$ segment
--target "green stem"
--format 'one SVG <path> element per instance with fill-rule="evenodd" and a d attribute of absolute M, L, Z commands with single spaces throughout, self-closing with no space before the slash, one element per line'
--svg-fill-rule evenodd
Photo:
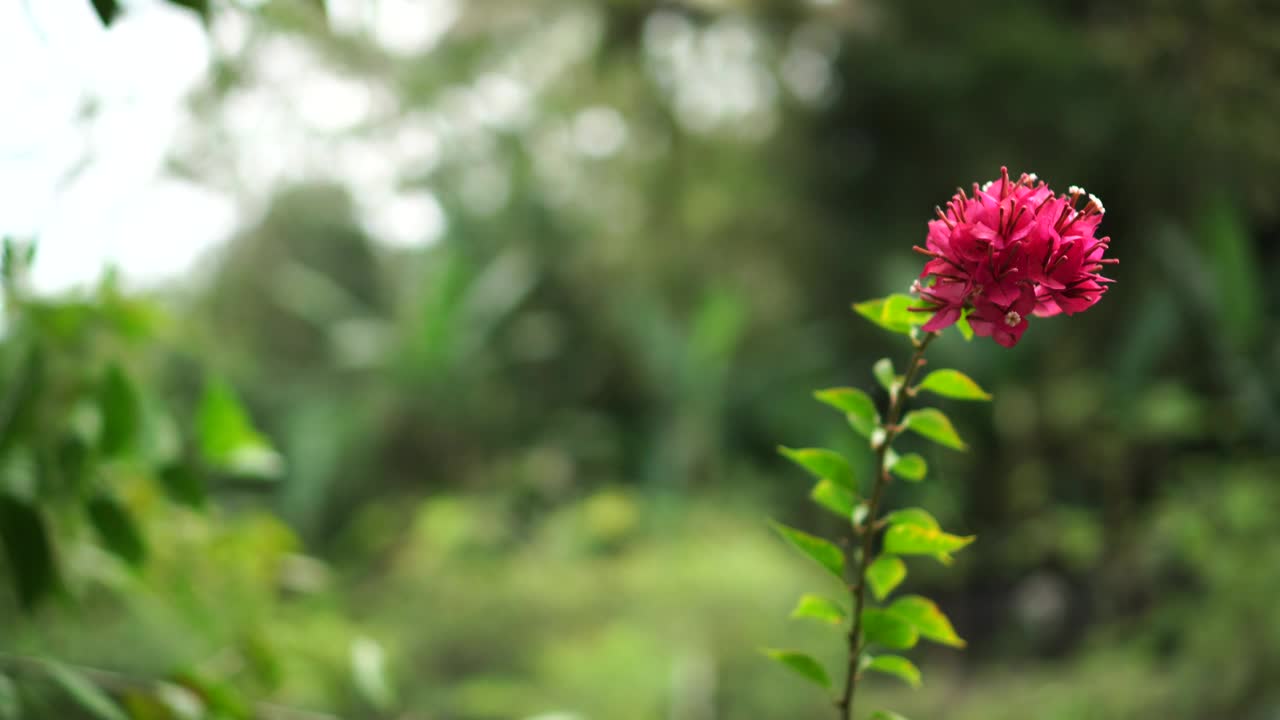
<path fill-rule="evenodd" d="M 902 382 L 892 389 L 885 422 L 880 426 L 884 436 L 875 448 L 876 478 L 866 517 L 857 529 L 862 541 L 856 572 L 850 587 L 854 597 L 853 619 L 848 636 L 849 657 L 843 694 L 837 703 L 838 717 L 842 720 L 850 720 L 853 716 L 854 700 L 860 674 L 858 665 L 865 647 L 862 637 L 862 617 L 865 604 L 867 570 L 871 563 L 877 515 L 884 491 L 891 480 L 890 470 L 885 466 L 888 451 L 895 437 L 902 430 L 898 426 L 908 394 L 908 390 L 918 371 L 924 365 L 923 354 L 938 333 L 926 333 L 922 340 L 914 341 L 915 351 L 904 373 Z"/>

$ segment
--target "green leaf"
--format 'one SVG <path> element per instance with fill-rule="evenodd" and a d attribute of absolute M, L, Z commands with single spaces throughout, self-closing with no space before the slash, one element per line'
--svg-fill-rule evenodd
<path fill-rule="evenodd" d="M 959 648 L 965 647 L 966 643 L 956 632 L 950 621 L 933 601 L 918 595 L 899 597 L 887 610 L 913 625 L 922 637 L 944 645 Z"/>
<path fill-rule="evenodd" d="M 204 483 L 196 468 L 183 460 L 168 464 L 158 472 L 159 479 L 167 494 L 175 501 L 196 509 L 203 509 L 206 499 L 206 491 Z"/>
<path fill-rule="evenodd" d="M 866 667 L 870 670 L 887 674 L 900 678 L 913 688 L 918 688 L 921 684 L 921 674 L 918 668 L 908 659 L 897 655 L 879 655 L 874 657 Z"/>
<path fill-rule="evenodd" d="M 981 388 L 978 384 L 966 375 L 956 370 L 946 369 L 931 371 L 917 387 L 917 391 L 924 390 L 948 398 L 963 400 L 977 400 L 990 401 L 992 396 Z"/>
<path fill-rule="evenodd" d="M 829 510 L 844 519 L 850 520 L 857 497 L 849 490 L 826 478 L 816 483 L 811 491 L 810 496 L 817 504 Z"/>
<path fill-rule="evenodd" d="M 885 534 L 884 541 L 885 552 L 901 555 L 924 555 L 943 556 L 961 549 L 973 542 L 975 536 L 957 536 L 939 530 L 908 524 L 892 525 Z M 949 558 L 939 557 L 942 562 L 947 563 Z"/>
<path fill-rule="evenodd" d="M 219 469 L 233 473 L 262 478 L 276 477 L 282 470 L 282 461 L 263 435 L 256 430 L 232 388 L 224 381 L 214 380 L 207 384 L 198 410 L 197 429 L 202 454 L 206 462 Z"/>
<path fill-rule="evenodd" d="M 844 457 L 831 450 L 819 448 L 809 448 L 795 449 L 779 446 L 779 452 L 820 480 L 825 479 L 831 480 L 838 485 L 851 490 L 855 488 L 852 468 Z"/>
<path fill-rule="evenodd" d="M 821 664 L 809 655 L 797 651 L 776 649 L 766 649 L 761 650 L 766 656 L 783 665 L 805 678 L 825 688 L 830 688 L 831 684 L 829 676 Z"/>
<path fill-rule="evenodd" d="M 108 369 L 99 389 L 98 399 L 102 420 L 101 434 L 99 440 L 102 453 L 109 457 L 125 453 L 133 447 L 136 441 L 140 422 L 140 409 L 138 399 L 131 383 L 128 378 L 118 366 L 113 364 Z"/>
<path fill-rule="evenodd" d="M 955 326 L 962 336 L 965 341 L 971 341 L 974 336 L 974 332 L 967 318 L 970 311 L 965 311 L 957 321 Z"/>
<path fill-rule="evenodd" d="M 121 707 L 108 695 L 80 672 L 68 666 L 51 661 L 43 661 L 49 676 L 83 710 L 98 720 L 129 720 Z"/>
<path fill-rule="evenodd" d="M 846 616 L 846 611 L 833 601 L 815 594 L 805 594 L 799 600 L 790 617 L 794 619 L 812 619 L 835 625 L 841 624 Z"/>
<path fill-rule="evenodd" d="M 889 711 L 878 711 L 873 714 L 869 720 L 908 720 L 906 717 L 895 712 Z"/>
<path fill-rule="evenodd" d="M 921 455 L 914 453 L 910 453 L 900 456 L 896 456 L 890 467 L 892 473 L 905 480 L 913 482 L 920 482 L 926 477 L 928 468 L 927 463 Z"/>
<path fill-rule="evenodd" d="M 968 448 L 958 435 L 951 422 L 944 413 L 934 408 L 926 408 L 909 412 L 902 421 L 903 427 L 944 446 L 959 450 L 964 450 Z"/>
<path fill-rule="evenodd" d="M 860 434 L 868 438 L 878 425 L 880 419 L 873 400 L 864 392 L 855 388 L 841 387 L 817 391 L 813 394 L 819 401 L 845 412 L 850 425 Z"/>
<path fill-rule="evenodd" d="M 188 9 L 197 13 L 200 17 L 201 21 L 207 24 L 209 21 L 209 13 L 210 9 L 208 0 L 169 0 L 170 3 L 176 6 Z"/>
<path fill-rule="evenodd" d="M 772 527 L 790 544 L 823 567 L 843 583 L 843 577 L 845 560 L 843 552 L 835 545 L 826 540 L 778 523 L 773 521 Z"/>
<path fill-rule="evenodd" d="M 909 335 L 914 327 L 922 325 L 928 321 L 932 315 L 932 311 L 921 311 L 913 312 L 908 308 L 917 307 L 917 300 L 909 295 L 893 294 L 883 298 L 870 300 L 854 304 L 853 308 L 856 312 L 882 328 L 895 333 Z"/>
<path fill-rule="evenodd" d="M 29 504 L 7 494 L 0 493 L 0 539 L 3 543 L 20 604 L 26 609 L 30 609 L 57 587 L 57 568 L 45 521 L 38 507 Z"/>
<path fill-rule="evenodd" d="M 892 391 L 893 386 L 898 380 L 891 360 L 888 357 L 879 359 L 873 366 L 873 374 L 881 386 L 888 391 Z"/>
<path fill-rule="evenodd" d="M 905 620 L 882 609 L 876 608 L 870 608 L 863 611 L 863 628 L 867 641 L 892 649 L 909 649 L 917 643 L 919 635 L 915 626 Z"/>
<path fill-rule="evenodd" d="M 114 499 L 105 495 L 97 495 L 88 502 L 87 509 L 90 520 L 106 549 L 133 567 L 142 566 L 146 556 L 146 547 L 143 538 L 128 511 Z"/>
<path fill-rule="evenodd" d="M 933 529 L 940 529 L 940 525 L 933 515 L 922 508 L 904 508 L 890 513 L 885 516 L 885 522 L 889 525 L 913 525 Z"/>
<path fill-rule="evenodd" d="M 881 602 L 904 580 L 907 574 L 906 564 L 898 557 L 887 554 L 880 554 L 867 569 L 867 579 L 870 587 L 876 599 Z"/>

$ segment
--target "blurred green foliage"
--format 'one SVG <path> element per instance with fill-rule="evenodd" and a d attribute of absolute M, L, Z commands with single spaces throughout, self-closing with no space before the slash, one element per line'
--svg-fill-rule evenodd
<path fill-rule="evenodd" d="M 0 540 L 0 717 L 244 717 L 603 718 L 826 717 L 831 709 L 756 652 L 784 634 L 828 664 L 838 659 L 822 628 L 783 627 L 796 595 L 819 580 L 822 569 L 797 569 L 762 520 L 769 513 L 817 533 L 838 521 L 807 505 L 774 445 L 814 442 L 854 457 L 854 481 L 865 482 L 870 461 L 839 419 L 814 412 L 809 387 L 871 386 L 867 368 L 891 346 L 884 333 L 850 316 L 849 301 L 904 290 L 919 268 L 909 249 L 955 184 L 990 179 L 1003 163 L 1061 185 L 1079 182 L 1106 199 L 1117 267 L 1115 289 L 1088 315 L 1035 323 L 1015 352 L 948 336 L 934 345 L 936 367 L 963 367 L 996 401 L 952 413 L 971 451 L 961 457 L 903 438 L 929 464 L 930 480 L 891 487 L 891 506 L 925 505 L 948 530 L 981 536 L 947 572 L 912 566 L 914 587 L 943 603 L 970 647 L 962 662 L 940 649 L 923 690 L 869 683 L 867 708 L 887 704 L 914 718 L 1271 718 L 1280 708 L 1277 576 L 1280 410 L 1275 186 L 1280 182 L 1276 10 L 1263 2 L 983 3 L 940 11 L 936 3 L 467 2 L 437 46 L 418 53 L 387 52 L 369 33 L 327 30 L 309 3 L 213 4 L 210 33 L 229 15 L 248 23 L 244 48 L 220 52 L 175 167 L 199 181 L 243 192 L 223 110 L 270 83 L 280 47 L 302 49 L 318 68 L 373 84 L 392 98 L 389 111 L 319 142 L 366 141 L 395 166 L 395 191 L 432 190 L 448 221 L 435 245 L 388 247 L 362 211 L 365 176 L 314 177 L 247 200 L 243 229 L 196 279 L 141 298 L 112 279 L 76 297 L 8 296 L 0 354 Z M 519 78 L 528 117 L 506 124 L 467 114 L 495 72 Z M 425 116 L 441 134 L 438 160 L 421 164 L 386 140 Z M 598 129 L 624 124 L 615 148 Z"/>

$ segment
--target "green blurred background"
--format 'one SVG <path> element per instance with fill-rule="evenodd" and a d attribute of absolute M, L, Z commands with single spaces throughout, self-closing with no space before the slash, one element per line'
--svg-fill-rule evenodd
<path fill-rule="evenodd" d="M 905 289 L 918 272 L 925 223 L 956 186 L 1031 170 L 1059 189 L 1079 183 L 1106 200 L 1116 283 L 1099 305 L 1082 316 L 1036 321 L 1015 350 L 948 334 L 930 350 L 933 364 L 961 368 L 995 394 L 995 403 L 948 407 L 971 452 L 919 447 L 934 469 L 927 483 L 892 487 L 889 503 L 926 505 L 951 529 L 980 536 L 951 569 L 913 565 L 909 587 L 939 600 L 970 648 L 916 651 L 927 681 L 919 691 L 868 682 L 866 708 L 887 704 L 916 720 L 1280 719 L 1280 339 L 1280 249 L 1280 5 L 1239 0 L 989 2 L 522 0 L 328 2 L 165 2 L 93 3 L 145 62 L 110 67 L 146 82 L 170 51 L 138 28 L 175 22 L 206 56 L 175 132 L 138 139 L 169 177 L 216 194 L 232 212 L 214 247 L 198 249 L 183 237 L 210 234 L 208 222 L 180 215 L 130 257 L 182 256 L 183 273 L 141 279 L 132 260 L 89 269 L 100 281 L 47 288 L 30 278 L 56 272 L 108 231 L 86 221 L 57 241 L 37 226 L 9 243 L 0 381 L 0 718 L 68 718 L 769 719 L 829 717 L 829 701 L 756 653 L 759 646 L 798 645 L 835 664 L 839 639 L 786 618 L 797 594 L 829 583 L 769 534 L 768 515 L 823 534 L 839 524 L 808 504 L 806 477 L 775 454 L 776 444 L 833 446 L 867 462 L 854 436 L 809 396 L 817 386 L 874 386 L 869 365 L 884 354 L 903 362 L 903 342 L 851 314 L 849 302 Z M 57 37 L 59 22 L 99 22 L 87 0 L 69 16 L 11 13 L 3 32 Z M 88 103 L 73 112 L 78 133 L 129 120 Z M 179 212 L 158 200 L 143 215 Z M 77 214 L 54 203 L 49 222 Z"/>

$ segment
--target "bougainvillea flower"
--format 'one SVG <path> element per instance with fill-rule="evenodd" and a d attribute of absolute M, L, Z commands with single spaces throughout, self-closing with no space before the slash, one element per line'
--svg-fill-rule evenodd
<path fill-rule="evenodd" d="M 975 183 L 971 195 L 960 189 L 929 224 L 925 247 L 913 248 L 929 257 L 920 276 L 929 280 L 912 286 L 933 315 L 922 329 L 938 332 L 966 316 L 976 335 L 992 338 L 1005 347 L 1014 347 L 1026 329 L 1029 316 L 1047 317 L 1061 313 L 1070 315 L 1087 309 L 1099 301 L 1111 280 L 1101 275 L 1102 266 L 1119 262 L 1104 256 L 1111 238 L 1095 236 L 1106 209 L 1098 198 L 1073 185 L 1066 194 L 1057 195 L 1033 174 L 1024 174 L 1014 182 L 1003 167 L 1000 178 L 980 187 Z"/>

